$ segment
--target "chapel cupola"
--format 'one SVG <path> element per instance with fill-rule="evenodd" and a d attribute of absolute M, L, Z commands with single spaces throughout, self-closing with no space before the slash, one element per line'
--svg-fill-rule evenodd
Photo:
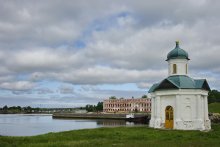
<path fill-rule="evenodd" d="M 168 74 L 169 76 L 176 75 L 187 75 L 188 73 L 188 60 L 190 60 L 188 56 L 188 53 L 184 50 L 179 47 L 179 41 L 176 41 L 176 47 L 168 53 L 166 61 L 168 61 Z"/>

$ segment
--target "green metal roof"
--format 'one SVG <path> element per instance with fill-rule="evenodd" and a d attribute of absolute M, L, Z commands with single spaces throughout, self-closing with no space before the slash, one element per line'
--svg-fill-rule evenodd
<path fill-rule="evenodd" d="M 210 89 L 210 88 L 206 80 L 204 79 L 194 79 L 189 77 L 185 75 L 176 75 L 174 76 L 170 76 L 162 81 L 162 82 L 155 84 L 150 88 L 148 92 L 150 93 L 158 90 L 173 89 L 203 89 L 209 91 Z"/>
<path fill-rule="evenodd" d="M 185 59 L 190 60 L 188 57 L 188 53 L 184 50 L 179 47 L 179 43 L 180 42 L 176 41 L 176 46 L 173 50 L 168 53 L 166 61 L 170 60 L 171 59 Z"/>
<path fill-rule="evenodd" d="M 150 93 L 156 91 L 154 90 L 158 87 L 159 83 L 155 83 L 157 84 L 153 84 L 149 90 L 148 92 Z"/>
<path fill-rule="evenodd" d="M 195 88 L 195 84 L 194 79 L 191 78 L 187 76 L 171 76 L 166 79 L 169 81 L 179 88 Z"/>
<path fill-rule="evenodd" d="M 207 81 L 205 79 L 201 79 L 199 80 L 195 80 L 196 86 L 197 87 L 202 87 L 202 85 L 205 84 L 203 83 Z"/>

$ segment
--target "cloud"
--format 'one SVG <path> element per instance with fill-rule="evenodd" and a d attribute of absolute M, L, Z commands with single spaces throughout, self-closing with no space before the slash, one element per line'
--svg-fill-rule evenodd
<path fill-rule="evenodd" d="M 53 94 L 54 92 L 54 91 L 48 88 L 39 88 L 34 90 L 37 91 L 38 94 Z"/>
<path fill-rule="evenodd" d="M 3 75 L 5 76 L 0 76 L 0 83 L 14 80 L 14 76 L 10 75 Z"/>
<path fill-rule="evenodd" d="M 65 85 L 61 85 L 61 87 L 59 87 L 59 92 L 62 94 L 74 94 L 75 93 L 74 90 L 73 86 Z"/>
<path fill-rule="evenodd" d="M 141 82 L 139 83 L 137 83 L 137 87 L 141 89 L 149 89 L 153 84 L 154 83 Z"/>
<path fill-rule="evenodd" d="M 17 81 L 15 82 L 6 82 L 0 83 L 0 88 L 10 90 L 19 90 L 17 91 L 22 90 L 28 90 L 33 88 L 34 87 L 34 83 L 27 81 Z"/>
<path fill-rule="evenodd" d="M 91 68 L 88 68 L 76 70 L 69 71 L 64 73 L 63 72 L 59 73 L 48 73 L 42 74 L 44 73 L 38 74 L 42 76 L 41 78 L 51 77 L 54 79 L 65 82 L 75 84 L 92 84 L 90 85 L 102 84 L 106 83 L 107 84 L 115 84 L 132 83 L 139 82 L 145 80 L 153 81 L 154 80 L 158 78 L 161 78 L 166 76 L 166 71 L 164 70 L 157 71 L 151 70 L 146 70 L 142 71 L 132 70 L 119 69 L 104 67 L 95 67 Z"/>

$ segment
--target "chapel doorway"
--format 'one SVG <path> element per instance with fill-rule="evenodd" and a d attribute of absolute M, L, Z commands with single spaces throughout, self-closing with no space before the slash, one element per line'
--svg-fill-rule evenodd
<path fill-rule="evenodd" d="M 173 127 L 173 107 L 171 106 L 167 106 L 165 110 L 165 128 L 167 128 L 172 129 Z"/>

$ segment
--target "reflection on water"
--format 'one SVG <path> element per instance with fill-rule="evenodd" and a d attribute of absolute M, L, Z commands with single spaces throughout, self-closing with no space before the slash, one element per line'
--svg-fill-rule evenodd
<path fill-rule="evenodd" d="M 108 120 L 110 119 L 103 120 L 105 119 L 99 120 L 75 119 L 54 119 L 53 120 L 52 115 L 43 115 L 39 114 L 39 115 L 18 114 L 17 114 L 0 114 L 0 135 L 7 136 L 30 136 L 48 133 L 51 132 L 58 132 L 63 131 L 74 130 L 90 128 L 106 127 L 121 126 L 127 126 L 140 125 L 140 123 L 127 122 L 124 120 Z"/>

